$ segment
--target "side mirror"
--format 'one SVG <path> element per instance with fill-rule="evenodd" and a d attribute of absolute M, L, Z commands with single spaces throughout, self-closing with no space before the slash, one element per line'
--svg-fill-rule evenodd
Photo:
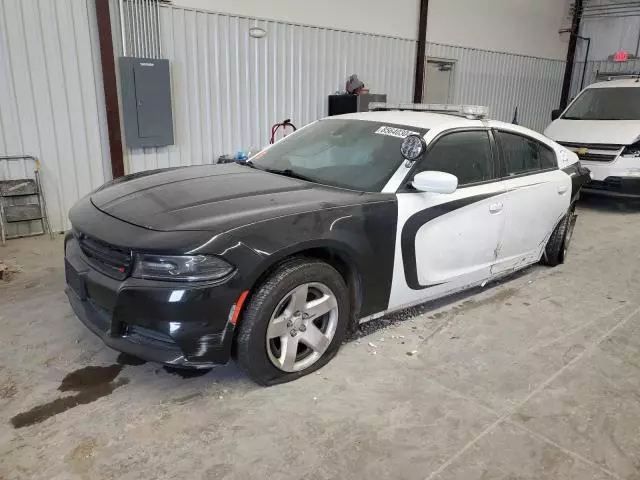
<path fill-rule="evenodd" d="M 458 184 L 458 179 L 456 176 L 449 173 L 437 171 L 424 171 L 415 175 L 412 185 L 418 191 L 435 193 L 450 194 L 456 191 Z"/>
<path fill-rule="evenodd" d="M 554 121 L 559 118 L 562 112 L 562 109 L 554 109 L 553 111 L 552 109 L 551 115 L 552 121 Z"/>

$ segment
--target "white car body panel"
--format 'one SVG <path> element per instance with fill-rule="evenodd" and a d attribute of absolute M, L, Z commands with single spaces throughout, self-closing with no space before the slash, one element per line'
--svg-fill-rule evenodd
<path fill-rule="evenodd" d="M 566 213 L 569 207 L 571 199 L 571 179 L 563 172 L 558 170 L 520 177 L 503 181 L 507 192 L 505 196 L 505 225 L 492 274 L 499 273 L 516 269 L 522 265 L 527 265 L 539 261 L 547 241 L 556 225 Z"/>
<path fill-rule="evenodd" d="M 452 194 L 418 193 L 398 193 L 398 228 L 396 234 L 394 270 L 389 306 L 390 311 L 395 309 L 421 301 L 426 301 L 437 298 L 489 278 L 496 250 L 498 246 L 504 222 L 504 215 L 499 211 L 494 213 L 490 211 L 493 204 L 500 203 L 505 191 L 498 181 L 490 184 L 461 188 Z M 405 263 L 406 247 L 403 243 L 403 234 L 407 221 L 417 213 L 441 205 L 483 195 L 493 195 L 486 198 L 440 216 L 422 225 L 417 231 L 414 241 L 416 270 L 418 281 L 422 288 L 417 289 L 408 285 Z"/>
<path fill-rule="evenodd" d="M 608 120 L 604 121 L 596 120 L 571 120 L 557 119 L 550 124 L 544 131 L 545 135 L 555 141 L 575 143 L 594 144 L 611 144 L 628 145 L 635 142 L 640 135 L 640 120 L 628 120 L 622 121 Z"/>
<path fill-rule="evenodd" d="M 576 154 L 538 133 L 520 126 L 487 120 L 473 120 L 453 115 L 408 111 L 384 111 L 343 115 L 337 118 L 382 122 L 407 127 L 429 129 L 424 138 L 429 147 L 443 134 L 457 130 L 498 129 L 529 137 L 546 145 L 555 151 L 558 165 L 556 169 L 513 177 L 500 178 L 484 183 L 460 187 L 454 192 L 449 194 L 403 190 L 415 163 L 408 161 L 403 162 L 387 183 L 382 192 L 396 195 L 398 210 L 394 263 L 388 309 L 360 320 L 365 321 L 390 312 L 446 296 L 482 284 L 539 261 L 550 236 L 560 220 L 566 215 L 574 195 L 572 178 L 580 173 Z"/>
<path fill-rule="evenodd" d="M 559 168 L 555 170 L 499 180 L 484 184 L 460 188 L 451 194 L 426 193 L 422 192 L 398 193 L 398 217 L 393 278 L 388 312 L 442 297 L 483 283 L 539 261 L 552 231 L 567 211 L 571 202 L 572 186 L 571 176 L 561 170 L 578 162 L 577 155 L 534 131 L 515 125 L 494 121 L 472 121 L 451 117 L 454 121 L 442 126 L 432 127 L 424 137 L 429 145 L 443 133 L 458 129 L 494 128 L 530 137 L 547 145 L 556 152 Z M 452 203 L 473 198 L 480 198 L 468 205 L 437 217 L 421 226 L 415 234 L 415 266 L 419 288 L 408 284 L 406 266 L 407 247 L 403 235 L 408 221 L 417 214 L 426 210 L 441 207 L 443 211 Z M 382 191 L 394 192 L 405 182 L 413 164 L 405 161 Z M 403 116 L 398 116 L 398 122 L 407 121 Z M 415 112 L 392 112 L 402 114 Z"/>

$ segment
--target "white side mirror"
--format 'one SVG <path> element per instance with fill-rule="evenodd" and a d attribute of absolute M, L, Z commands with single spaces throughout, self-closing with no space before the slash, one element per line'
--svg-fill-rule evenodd
<path fill-rule="evenodd" d="M 412 184 L 415 189 L 419 191 L 426 192 L 448 194 L 455 192 L 458 186 L 458 179 L 456 176 L 449 173 L 437 171 L 424 171 L 415 175 Z"/>

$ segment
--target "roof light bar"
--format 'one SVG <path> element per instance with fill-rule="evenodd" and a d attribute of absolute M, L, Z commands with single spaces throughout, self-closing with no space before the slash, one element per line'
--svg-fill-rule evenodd
<path fill-rule="evenodd" d="M 487 106 L 467 105 L 435 104 L 403 103 L 372 102 L 369 105 L 369 111 L 405 110 L 423 112 L 445 113 L 463 116 L 470 119 L 477 119 L 486 118 L 489 113 Z"/>

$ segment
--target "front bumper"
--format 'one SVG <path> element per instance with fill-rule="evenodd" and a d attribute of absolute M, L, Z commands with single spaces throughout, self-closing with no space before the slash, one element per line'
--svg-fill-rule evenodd
<path fill-rule="evenodd" d="M 624 198 L 640 198 L 640 178 L 636 177 L 627 177 L 609 176 L 602 180 L 593 180 L 583 188 L 585 193 Z"/>
<path fill-rule="evenodd" d="M 206 368 L 216 364 L 226 364 L 230 357 L 234 327 L 230 320 L 232 309 L 242 291 L 233 282 L 225 281 L 216 283 L 196 284 L 150 281 L 130 277 L 123 280 L 117 280 L 95 269 L 86 259 L 76 238 L 70 235 L 65 244 L 65 269 L 67 286 L 66 292 L 74 312 L 86 326 L 112 348 L 147 360 L 180 367 Z"/>

